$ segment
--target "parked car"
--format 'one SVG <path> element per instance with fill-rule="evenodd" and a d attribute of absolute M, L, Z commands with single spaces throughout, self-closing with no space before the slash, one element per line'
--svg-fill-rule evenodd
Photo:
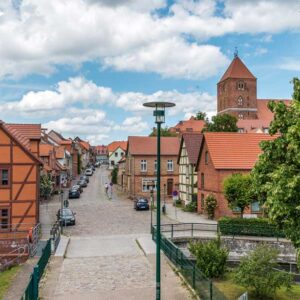
<path fill-rule="evenodd" d="M 85 180 L 88 184 L 89 182 L 89 177 L 85 175 L 81 175 L 83 176 L 80 176 L 80 180 Z"/>
<path fill-rule="evenodd" d="M 139 210 L 149 210 L 149 204 L 147 199 L 145 198 L 139 198 L 134 201 L 134 209 Z"/>
<path fill-rule="evenodd" d="M 93 174 L 93 170 L 91 169 L 86 169 L 85 171 L 85 175 L 88 176 L 92 176 Z"/>
<path fill-rule="evenodd" d="M 81 194 L 83 192 L 83 188 L 79 185 L 75 185 L 71 188 L 74 189 L 80 190 L 79 191 Z"/>
<path fill-rule="evenodd" d="M 66 225 L 64 226 L 71 225 L 75 225 L 76 223 L 76 219 L 75 217 L 76 213 L 74 212 L 69 208 L 62 208 L 64 209 L 59 209 L 57 213 L 57 220 L 59 221 L 60 225 Z"/>
<path fill-rule="evenodd" d="M 100 162 L 98 161 L 95 163 L 95 167 L 99 167 L 100 166 Z"/>
<path fill-rule="evenodd" d="M 76 188 L 71 188 L 69 191 L 69 199 L 76 198 L 80 198 L 80 190 Z"/>
<path fill-rule="evenodd" d="M 77 180 L 77 185 L 80 185 L 82 188 L 87 187 L 87 182 L 84 180 L 79 180 L 78 182 Z"/>

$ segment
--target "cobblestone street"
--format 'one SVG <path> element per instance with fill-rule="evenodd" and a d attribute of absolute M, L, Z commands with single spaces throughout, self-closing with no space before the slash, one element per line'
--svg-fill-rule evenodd
<path fill-rule="evenodd" d="M 132 202 L 115 190 L 110 201 L 104 192 L 104 183 L 108 182 L 106 169 L 102 166 L 90 179 L 90 183 L 83 193 L 80 199 L 70 199 L 70 208 L 76 212 L 76 225 L 65 228 L 64 234 L 70 236 L 70 242 L 64 259 L 52 258 L 46 277 L 42 282 L 40 296 L 45 299 L 155 299 L 155 254 L 145 256 L 135 240 L 141 237 L 149 237 L 150 225 L 150 211 L 134 211 Z M 190 295 L 188 291 L 182 284 L 180 280 L 170 267 L 165 258 L 162 258 L 162 299 L 189 299 Z M 49 204 L 48 211 L 54 213 L 57 207 Z"/>

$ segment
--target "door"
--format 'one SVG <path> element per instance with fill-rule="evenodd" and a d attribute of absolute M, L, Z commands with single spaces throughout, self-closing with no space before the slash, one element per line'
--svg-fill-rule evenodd
<path fill-rule="evenodd" d="M 172 195 L 173 189 L 173 179 L 168 179 L 167 182 L 167 195 L 170 196 Z"/>

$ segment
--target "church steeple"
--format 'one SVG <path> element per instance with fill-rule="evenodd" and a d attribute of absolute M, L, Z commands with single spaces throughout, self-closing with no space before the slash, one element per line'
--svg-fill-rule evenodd
<path fill-rule="evenodd" d="M 255 77 L 246 66 L 239 57 L 236 49 L 234 53 L 234 57 L 231 63 L 226 71 L 220 80 L 218 84 L 218 113 L 228 113 L 234 115 L 240 119 L 257 119 L 257 110 L 256 79 Z"/>

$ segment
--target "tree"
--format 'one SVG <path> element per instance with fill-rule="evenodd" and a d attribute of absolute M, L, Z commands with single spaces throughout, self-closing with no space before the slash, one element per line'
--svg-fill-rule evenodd
<path fill-rule="evenodd" d="M 292 281 L 292 275 L 287 273 L 275 270 L 278 266 L 277 260 L 278 254 L 278 250 L 269 246 L 263 244 L 257 246 L 255 250 L 251 252 L 248 256 L 242 258 L 239 266 L 235 274 L 234 279 L 236 283 L 245 287 L 248 288 L 254 289 L 255 299 L 266 299 L 266 298 L 274 295 L 277 289 L 281 287 L 285 287 L 290 288 Z"/>
<path fill-rule="evenodd" d="M 200 112 L 197 112 L 195 119 L 198 120 L 208 121 L 207 120 L 207 114 L 204 112 L 198 111 Z"/>
<path fill-rule="evenodd" d="M 118 167 L 116 165 L 113 170 L 111 172 L 111 179 L 113 184 L 117 184 L 118 171 Z"/>
<path fill-rule="evenodd" d="M 171 132 L 168 127 L 164 127 L 166 128 L 161 128 L 160 133 L 162 137 L 175 137 L 178 135 L 174 132 Z M 152 137 L 158 136 L 157 135 L 157 129 L 155 128 L 153 128 L 153 130 L 149 136 Z"/>
<path fill-rule="evenodd" d="M 222 115 L 217 115 L 212 117 L 212 121 L 207 121 L 206 125 L 203 130 L 203 132 L 237 132 L 238 128 L 236 124 L 237 122 L 237 118 L 231 115 L 227 114 L 220 114 Z"/>
<path fill-rule="evenodd" d="M 214 195 L 212 194 L 210 194 L 206 197 L 205 202 L 205 209 L 208 215 L 209 220 L 210 219 L 214 219 L 215 211 L 215 210 L 217 206 L 217 201 Z"/>
<path fill-rule="evenodd" d="M 189 244 L 189 250 L 196 258 L 196 266 L 209 278 L 217 278 L 223 275 L 225 271 L 226 264 L 228 256 L 228 252 L 227 248 L 221 246 L 220 236 L 218 239 L 206 242 L 193 242 Z"/>
<path fill-rule="evenodd" d="M 52 191 L 53 185 L 52 181 L 49 175 L 41 175 L 40 180 L 40 196 L 46 199 L 49 197 Z"/>
<path fill-rule="evenodd" d="M 232 209 L 239 208 L 241 213 L 242 218 L 244 213 L 245 208 L 249 206 L 254 199 L 254 195 L 253 195 L 251 186 L 252 182 L 250 174 L 233 174 L 232 176 L 228 177 L 224 181 L 223 185 L 224 191 L 224 195 L 228 202 L 230 208 Z"/>
<path fill-rule="evenodd" d="M 269 218 L 277 224 L 286 234 L 289 237 L 299 252 L 300 246 L 300 173 L 300 80 L 296 78 L 293 80 L 294 86 L 293 101 L 289 106 L 282 102 L 277 102 L 273 101 L 268 104 L 269 108 L 274 114 L 274 118 L 270 125 L 269 131 L 271 135 L 279 134 L 274 140 L 261 142 L 262 153 L 252 172 L 253 181 L 259 200 L 267 209 Z"/>

